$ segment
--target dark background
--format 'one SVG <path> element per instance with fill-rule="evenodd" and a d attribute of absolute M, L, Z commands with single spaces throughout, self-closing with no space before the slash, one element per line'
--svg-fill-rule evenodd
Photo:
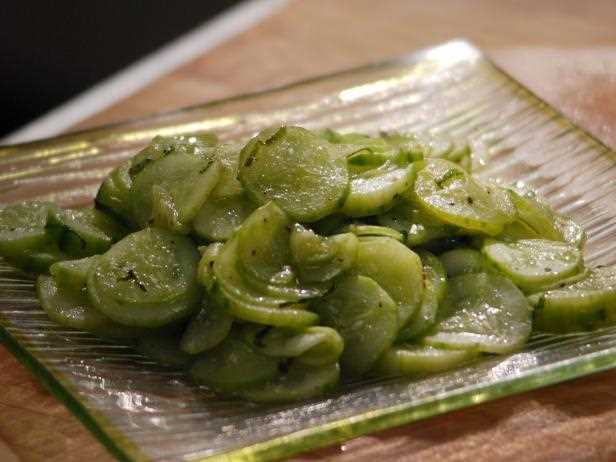
<path fill-rule="evenodd" d="M 236 0 L 183 0 L 172 2 L 160 0 L 57 0 L 53 1 L 17 0 L 0 0 L 0 136 L 12 131 L 142 57 L 240 1 Z"/>

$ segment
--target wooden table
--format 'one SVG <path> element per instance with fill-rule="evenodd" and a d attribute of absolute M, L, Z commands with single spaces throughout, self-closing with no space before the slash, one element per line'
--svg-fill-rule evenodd
<path fill-rule="evenodd" d="M 325 0 L 295 0 L 263 22 L 80 125 L 86 127 L 268 87 L 401 54 L 456 37 L 467 37 L 490 53 L 508 71 L 605 142 L 616 148 L 616 4 L 612 1 L 491 1 Z M 368 436 L 297 457 L 297 461 L 430 460 L 513 460 L 616 460 L 616 370 L 470 408 Z M 3 348 L 0 352 L 0 461 L 109 461 L 111 456 L 66 409 L 43 389 Z"/>

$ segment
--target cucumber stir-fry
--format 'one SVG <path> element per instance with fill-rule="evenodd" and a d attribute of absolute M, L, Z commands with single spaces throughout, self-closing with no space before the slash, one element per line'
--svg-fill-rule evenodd
<path fill-rule="evenodd" d="M 382 133 L 377 136 L 284 126 L 263 130 L 243 146 L 219 143 L 213 135 L 158 137 L 134 157 L 115 168 L 102 183 L 93 208 L 64 209 L 50 202 L 28 202 L 0 207 L 0 256 L 23 271 L 38 273 L 37 294 L 44 310 L 57 324 L 108 338 L 134 339 L 137 350 L 162 366 L 184 369 L 198 383 L 222 395 L 260 402 L 280 402 L 311 398 L 334 390 L 341 381 L 401 375 L 420 376 L 444 371 L 488 355 L 512 353 L 523 348 L 533 330 L 558 333 L 593 329 L 616 323 L 616 267 L 586 268 L 583 258 L 585 231 L 569 217 L 559 214 L 530 189 L 482 181 L 469 170 L 475 163 L 469 141 L 421 134 Z"/>

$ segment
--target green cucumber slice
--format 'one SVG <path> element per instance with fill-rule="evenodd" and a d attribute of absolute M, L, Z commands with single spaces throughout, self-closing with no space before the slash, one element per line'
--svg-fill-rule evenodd
<path fill-rule="evenodd" d="M 66 209 L 54 208 L 49 211 L 48 228 L 61 228 L 57 232 L 59 236 L 58 245 L 62 251 L 74 257 L 84 257 L 105 252 L 115 242 L 122 238 L 126 233 L 126 229 L 109 216 L 100 210 L 87 208 L 81 209 Z"/>
<path fill-rule="evenodd" d="M 256 208 L 247 198 L 242 195 L 234 195 L 217 198 L 209 198 L 201 208 L 197 214 L 193 222 L 193 229 L 197 236 L 210 241 L 225 241 L 229 239 L 237 229 Z"/>
<path fill-rule="evenodd" d="M 421 303 L 418 309 L 409 322 L 398 334 L 398 341 L 404 341 L 419 337 L 435 324 L 437 317 L 439 307 L 445 297 L 447 289 L 447 279 L 445 269 L 438 258 L 432 254 L 426 251 L 418 251 L 423 267 L 423 293 Z"/>
<path fill-rule="evenodd" d="M 507 193 L 494 186 L 481 184 L 458 165 L 442 159 L 429 159 L 424 161 L 422 166 L 417 175 L 412 196 L 415 203 L 439 220 L 461 228 L 469 232 L 478 232 L 490 235 L 497 235 L 502 232 L 505 225 L 512 222 L 515 218 L 515 209 Z"/>
<path fill-rule="evenodd" d="M 51 276 L 41 275 L 37 278 L 36 287 L 37 297 L 43 309 L 50 319 L 65 327 L 91 332 L 102 337 L 119 338 L 132 338 L 144 333 L 140 329 L 124 326 L 114 322 L 91 305 L 85 291 L 72 289 L 60 286 Z"/>
<path fill-rule="evenodd" d="M 312 308 L 320 315 L 322 324 L 334 328 L 343 338 L 345 347 L 340 359 L 343 373 L 352 376 L 359 376 L 369 371 L 382 353 L 388 349 L 394 341 L 398 327 L 398 307 L 392 298 L 375 281 L 368 277 L 358 275 L 345 277 L 337 284 L 332 292 L 312 304 Z"/>
<path fill-rule="evenodd" d="M 423 292 L 423 277 L 422 262 L 418 255 L 396 240 L 386 237 L 372 237 L 370 238 L 360 238 L 359 243 L 356 269 L 360 275 L 369 277 L 378 283 L 398 305 L 398 318 L 400 326 L 404 326 L 415 313 L 421 303 Z"/>
<path fill-rule="evenodd" d="M 401 164 L 394 160 L 389 160 L 384 164 L 377 168 L 365 171 L 351 178 L 350 189 L 342 208 L 342 214 L 353 217 L 362 217 L 382 213 L 389 209 L 395 204 L 396 200 L 412 186 L 415 176 L 415 167 L 413 163 Z"/>
<path fill-rule="evenodd" d="M 260 353 L 245 337 L 239 330 L 234 330 L 220 345 L 198 356 L 198 358 L 192 365 L 189 372 L 191 376 L 195 381 L 221 393 L 231 393 L 250 386 L 258 386 L 280 375 L 279 366 L 280 360 Z"/>
<path fill-rule="evenodd" d="M 458 276 L 448 280 L 448 292 L 439 315 L 440 320 L 424 340 L 426 344 L 437 347 L 505 354 L 519 349 L 526 343 L 531 331 L 531 319 L 532 309 L 521 291 L 510 280 L 495 274 L 477 273 Z"/>
<path fill-rule="evenodd" d="M 223 247 L 223 243 L 214 243 L 204 247 L 200 247 L 201 254 L 201 258 L 198 265 L 197 274 L 197 279 L 208 291 L 212 289 L 215 283 L 214 267 L 214 263 L 216 259 L 221 252 Z"/>
<path fill-rule="evenodd" d="M 296 358 L 299 362 L 312 366 L 321 366 L 337 362 L 344 348 L 344 341 L 338 332 L 331 328 L 322 326 L 314 326 L 299 330 L 295 330 L 276 328 L 267 331 L 259 340 L 257 344 L 259 350 L 265 354 L 271 356 L 285 358 Z"/>
<path fill-rule="evenodd" d="M 488 261 L 523 290 L 527 292 L 536 291 L 546 286 L 557 283 L 579 272 L 583 266 L 583 260 L 582 253 L 575 247 L 567 243 L 542 239 L 524 239 L 508 243 L 491 240 L 485 241 L 482 251 Z"/>
<path fill-rule="evenodd" d="M 341 228 L 340 232 L 347 233 L 352 233 L 360 237 L 388 237 L 396 240 L 400 242 L 404 241 L 404 236 L 398 231 L 389 227 L 385 226 L 350 224 Z"/>
<path fill-rule="evenodd" d="M 214 297 L 210 296 L 203 299 L 200 311 L 191 319 L 186 328 L 180 342 L 180 348 L 187 353 L 192 354 L 197 354 L 213 348 L 222 342 L 227 336 L 231 330 L 233 320 L 232 316 L 228 313 L 228 308 L 224 301 L 218 300 Z"/>
<path fill-rule="evenodd" d="M 380 375 L 387 376 L 420 376 L 432 373 L 437 373 L 455 368 L 472 360 L 478 356 L 477 352 L 465 350 L 456 350 L 437 348 L 431 346 L 407 344 L 403 344 L 394 346 L 383 354 L 374 370 Z"/>
<path fill-rule="evenodd" d="M 258 386 L 253 386 L 240 390 L 236 394 L 243 398 L 254 402 L 265 403 L 282 403 L 303 400 L 322 395 L 334 389 L 339 382 L 340 374 L 340 368 L 336 363 L 318 367 L 313 367 L 294 362 L 290 366 L 288 371 L 278 377 Z"/>
<path fill-rule="evenodd" d="M 510 189 L 510 196 L 517 210 L 518 220 L 525 229 L 528 235 L 519 237 L 538 238 L 567 242 L 581 249 L 586 241 L 586 235 L 584 229 L 570 218 L 559 214 L 553 210 L 539 198 L 535 192 L 527 188 L 519 186 L 515 186 Z"/>
<path fill-rule="evenodd" d="M 131 326 L 158 327 L 186 318 L 193 314 L 198 302 L 201 292 L 196 281 L 196 272 L 199 259 L 199 253 L 191 240 L 186 237 L 155 228 L 146 228 L 124 238 L 103 255 L 89 271 L 87 283 L 88 293 L 93 306 L 118 323 Z"/>
<path fill-rule="evenodd" d="M 173 231 L 187 233 L 192 221 L 220 178 L 221 166 L 219 162 L 205 155 L 197 155 L 180 151 L 171 153 L 146 165 L 139 173 L 134 176 L 131 192 L 131 213 L 136 223 L 143 227 L 152 223 Z"/>
<path fill-rule="evenodd" d="M 272 134 L 271 130 L 254 138 L 242 149 L 240 157 L 239 179 L 255 201 L 261 205 L 273 200 L 295 220 L 301 222 L 313 222 L 325 217 L 338 209 L 348 193 L 349 180 L 344 158 L 336 155 L 336 150 L 328 143 L 309 131 L 298 127 L 281 127 Z"/>
<path fill-rule="evenodd" d="M 295 224 L 289 240 L 292 259 L 300 280 L 306 283 L 320 283 L 330 281 L 351 268 L 355 263 L 357 258 L 358 240 L 354 234 L 347 233 L 334 235 L 327 237 L 322 237 L 298 224 Z"/>
<path fill-rule="evenodd" d="M 294 302 L 322 295 L 329 286 L 322 284 L 300 285 L 292 265 L 292 257 L 290 247 L 290 238 L 292 227 L 288 217 L 275 203 L 271 202 L 258 209 L 246 219 L 237 233 L 238 268 L 243 275 L 246 282 L 265 294 Z"/>
<path fill-rule="evenodd" d="M 489 272 L 488 264 L 484 255 L 480 252 L 471 248 L 461 247 L 442 253 L 439 258 L 443 266 L 448 277 L 451 278 L 461 275 L 474 273 Z"/>
<path fill-rule="evenodd" d="M 536 329 L 549 332 L 563 333 L 595 329 L 599 327 L 616 323 L 616 266 L 598 268 L 591 270 L 587 277 L 582 280 L 558 289 L 550 290 L 542 294 L 536 294 L 537 301 L 534 320 Z"/>
<path fill-rule="evenodd" d="M 97 255 L 77 260 L 69 260 L 58 262 L 50 266 L 49 271 L 51 275 L 59 286 L 62 288 L 71 289 L 75 291 L 80 291 L 86 288 L 87 284 L 87 277 L 90 269 L 98 260 L 100 256 Z"/>
<path fill-rule="evenodd" d="M 383 226 L 395 229 L 406 236 L 406 244 L 410 247 L 415 247 L 423 245 L 433 241 L 460 235 L 461 233 L 459 229 L 453 226 L 447 224 L 428 213 L 405 201 L 395 205 L 395 206 L 388 212 L 377 217 L 378 222 Z"/>

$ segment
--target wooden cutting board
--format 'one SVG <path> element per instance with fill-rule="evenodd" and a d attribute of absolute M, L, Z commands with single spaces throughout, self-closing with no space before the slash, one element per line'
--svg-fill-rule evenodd
<path fill-rule="evenodd" d="M 182 67 L 107 110 L 81 123 L 82 128 L 255 90 L 391 57 L 457 37 L 466 37 L 490 53 L 499 64 L 565 114 L 610 145 L 616 148 L 616 3 L 612 1 L 473 1 L 337 0 L 296 0 L 268 19 L 198 59 Z M 424 461 L 616 460 L 616 370 L 444 415 L 364 437 L 297 457 L 298 461 L 332 460 L 337 461 L 405 460 Z M 91 434 L 4 349 L 0 346 L 0 461 L 76 461 L 101 462 L 113 459 Z"/>

